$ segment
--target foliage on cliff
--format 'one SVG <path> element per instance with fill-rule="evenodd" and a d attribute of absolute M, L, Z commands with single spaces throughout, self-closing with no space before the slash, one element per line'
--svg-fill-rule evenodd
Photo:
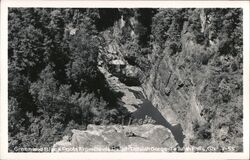
<path fill-rule="evenodd" d="M 167 90 L 168 100 L 169 104 L 175 106 L 173 109 L 181 120 L 184 127 L 191 123 L 193 127 L 193 131 L 187 131 L 193 134 L 190 139 L 190 144 L 196 146 L 207 146 L 211 145 L 220 150 L 226 146 L 231 146 L 236 151 L 242 151 L 242 140 L 243 132 L 242 128 L 243 110 L 242 92 L 243 90 L 242 75 L 243 70 L 242 65 L 243 61 L 242 16 L 242 9 L 237 9 L 162 9 L 153 17 L 152 32 L 152 42 L 157 48 L 155 56 L 158 60 L 152 62 L 160 66 L 155 70 L 161 71 L 164 64 L 172 74 L 169 85 L 163 81 L 159 80 L 163 76 L 157 75 L 155 85 L 159 87 L 161 82 Z M 180 102 L 178 97 L 188 97 L 187 99 Z M 162 87 L 157 89 L 164 94 Z M 189 118 L 189 114 L 192 116 L 196 115 L 196 118 Z"/>

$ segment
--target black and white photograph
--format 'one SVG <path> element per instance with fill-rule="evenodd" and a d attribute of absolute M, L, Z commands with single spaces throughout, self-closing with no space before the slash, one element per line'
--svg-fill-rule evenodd
<path fill-rule="evenodd" d="M 7 63 L 7 103 L 7 149 L 7 153 L 104 153 L 171 153 L 222 153 L 241 153 L 246 152 L 244 145 L 244 134 L 243 119 L 250 115 L 244 111 L 243 93 L 243 69 L 244 45 L 250 46 L 243 42 L 243 8 L 239 7 L 143 7 L 102 7 L 66 6 L 64 7 L 7 7 Z"/>

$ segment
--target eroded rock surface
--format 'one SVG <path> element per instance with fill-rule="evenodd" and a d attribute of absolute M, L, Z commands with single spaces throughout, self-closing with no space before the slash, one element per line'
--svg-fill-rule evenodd
<path fill-rule="evenodd" d="M 73 134 L 72 139 L 70 142 L 65 143 L 65 147 L 62 142 L 60 147 L 54 148 L 53 151 L 78 151 L 77 148 L 83 148 L 91 150 L 96 148 L 103 149 L 109 151 L 115 150 L 118 151 L 136 151 L 136 148 L 145 149 L 145 151 L 150 151 L 149 148 L 153 149 L 156 148 L 173 148 L 177 146 L 177 143 L 172 135 L 170 130 L 160 125 L 145 124 L 140 126 L 136 125 L 124 126 L 118 125 L 102 126 L 92 125 L 88 125 L 87 130 L 82 131 L 78 130 L 72 130 Z M 69 145 L 70 146 L 75 149 L 70 149 Z"/>
<path fill-rule="evenodd" d="M 104 45 L 100 46 L 98 59 L 99 65 L 98 67 L 101 72 L 105 77 L 110 89 L 117 93 L 119 93 L 122 95 L 120 101 L 121 105 L 124 107 L 131 113 L 135 112 L 139 106 L 139 105 L 143 103 L 142 98 L 146 98 L 145 97 L 142 87 L 139 85 L 141 80 L 143 76 L 142 71 L 138 68 L 129 64 L 128 63 L 124 58 L 123 54 L 118 43 L 113 39 L 112 40 L 111 34 L 107 31 L 103 33 L 103 41 Z"/>

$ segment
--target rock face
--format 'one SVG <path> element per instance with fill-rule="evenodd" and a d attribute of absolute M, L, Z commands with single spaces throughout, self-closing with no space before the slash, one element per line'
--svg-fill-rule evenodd
<path fill-rule="evenodd" d="M 153 151 L 157 149 L 164 148 L 173 148 L 177 146 L 177 143 L 171 133 L 170 130 L 160 125 L 145 124 L 138 126 L 135 125 L 127 126 L 116 125 L 104 126 L 88 125 L 87 130 L 83 131 L 77 130 L 72 130 L 73 134 L 71 142 L 59 143 L 62 144 L 58 147 L 53 149 L 53 151 L 80 151 L 76 149 L 82 149 L 95 151 L 95 149 L 102 149 L 108 151 L 140 151 L 135 149 L 141 149 L 141 151 Z"/>
<path fill-rule="evenodd" d="M 124 107 L 131 113 L 135 112 L 139 106 L 139 105 L 143 103 L 142 99 L 146 97 L 145 96 L 142 87 L 139 86 L 141 79 L 141 77 L 143 77 L 141 70 L 138 68 L 128 64 L 128 63 L 124 58 L 123 54 L 118 43 L 112 38 L 112 34 L 110 32 L 106 31 L 103 34 L 103 46 L 100 46 L 98 59 L 99 65 L 98 67 L 101 72 L 105 77 L 110 89 L 117 93 L 123 94 L 120 100 L 121 105 Z M 133 85 L 128 85 L 131 84 Z"/>
<path fill-rule="evenodd" d="M 127 86 L 123 83 L 116 77 L 109 73 L 105 68 L 101 67 L 99 67 L 99 70 L 102 72 L 106 79 L 110 88 L 114 91 L 118 93 L 122 94 L 122 96 L 120 100 L 119 100 L 121 105 L 124 107 L 131 113 L 135 111 L 136 111 L 140 104 L 144 103 L 143 102 L 141 99 L 137 98 L 137 96 L 132 92 L 136 92 L 138 96 L 143 97 L 145 96 L 141 87 L 132 87 Z"/>
<path fill-rule="evenodd" d="M 133 65 L 126 57 L 128 53 L 124 53 L 122 44 L 116 40 L 117 38 L 111 38 L 110 33 L 104 33 L 104 37 L 107 47 L 100 52 L 104 57 L 102 61 L 107 61 L 100 67 L 112 76 L 115 85 L 109 85 L 125 95 L 120 99 L 124 107 L 128 109 L 130 113 L 136 113 L 135 116 L 140 115 L 140 111 L 145 112 L 145 108 L 141 109 L 142 99 L 148 99 L 163 118 L 161 122 L 165 121 L 170 124 L 164 126 L 176 126 L 181 125 L 185 137 L 184 142 L 184 146 L 196 145 L 196 146 L 208 144 L 218 146 L 214 142 L 223 140 L 225 135 L 220 134 L 220 129 L 226 125 L 237 133 L 238 125 L 231 124 L 227 119 L 224 113 L 227 112 L 225 106 L 230 106 L 231 110 L 236 110 L 238 119 L 240 119 L 242 104 L 241 81 L 242 83 L 242 70 L 234 66 L 241 67 L 233 61 L 235 61 L 233 55 L 224 55 L 216 56 L 219 51 L 219 47 L 220 43 L 216 40 L 208 46 L 201 44 L 194 40 L 195 35 L 188 31 L 187 24 L 183 24 L 183 28 L 179 35 L 181 37 L 178 42 L 174 42 L 166 41 L 162 47 L 157 43 L 152 43 L 152 52 L 144 57 L 149 61 L 149 70 L 141 70 L 137 65 Z M 202 9 L 200 14 L 201 32 L 204 32 L 206 17 Z M 123 62 L 116 66 L 117 70 L 113 70 L 107 65 L 115 58 Z M 112 35 L 115 37 L 115 30 L 120 30 L 114 25 Z M 131 54 L 136 58 L 143 55 L 139 54 Z M 238 145 L 236 141 L 232 139 L 232 145 Z M 220 145 L 227 145 L 225 139 Z M 227 113 L 230 117 L 234 118 L 234 115 Z M 106 80 L 112 79 L 106 76 Z"/>
<path fill-rule="evenodd" d="M 207 66 L 202 66 L 198 67 L 195 63 L 187 61 L 187 57 L 191 57 L 192 52 L 189 48 L 197 48 L 200 46 L 195 44 L 191 41 L 186 40 L 183 44 L 183 52 L 176 54 L 178 55 L 169 56 L 169 50 L 165 50 L 161 53 L 162 56 L 157 59 L 152 59 L 152 64 L 154 64 L 150 72 L 149 77 L 143 85 L 146 96 L 152 103 L 161 113 L 168 122 L 173 125 L 176 124 L 181 124 L 184 130 L 186 137 L 187 142 L 190 134 L 192 134 L 192 122 L 196 120 L 203 125 L 204 121 L 200 114 L 203 107 L 198 99 L 198 95 L 202 94 L 201 93 L 201 89 L 205 86 L 205 81 L 210 75 L 210 68 L 207 68 Z M 153 54 L 161 54 L 155 51 L 154 51 Z"/>
<path fill-rule="evenodd" d="M 123 53 L 122 48 L 119 43 L 112 37 L 116 33 L 111 33 L 106 30 L 103 34 L 103 43 L 104 45 L 100 47 L 99 58 L 99 69 L 105 77 L 108 83 L 110 88 L 114 91 L 123 95 L 120 99 L 121 105 L 126 108 L 130 115 L 133 120 L 144 120 L 147 115 L 157 122 L 156 123 L 171 130 L 171 132 L 175 132 L 175 137 L 180 146 L 183 146 L 183 135 L 181 127 L 179 124 L 178 117 L 171 107 L 166 106 L 166 102 L 168 97 L 157 90 L 151 80 L 160 73 L 157 71 L 161 71 L 160 76 L 165 76 L 166 68 L 162 69 L 162 65 L 155 70 L 154 68 L 150 71 L 153 73 L 146 77 L 145 75 L 141 70 L 141 69 L 128 63 L 125 57 L 127 53 Z M 151 100 L 153 104 L 147 106 L 146 99 Z M 152 66 L 157 65 L 162 62 L 155 62 L 151 64 Z M 164 79 L 166 77 L 157 77 L 160 79 Z M 153 106 L 157 106 L 156 108 Z"/>
<path fill-rule="evenodd" d="M 231 69 L 229 64 L 233 64 L 233 58 L 229 56 L 223 56 L 212 59 L 205 63 L 205 54 L 217 52 L 218 48 L 218 44 L 212 45 L 205 51 L 202 45 L 188 39 L 189 34 L 182 34 L 182 51 L 178 52 L 174 55 L 170 55 L 170 51 L 167 47 L 162 51 L 153 51 L 151 57 L 151 63 L 153 65 L 148 77 L 142 85 L 142 87 L 146 96 L 159 111 L 166 120 L 171 124 L 181 124 L 185 135 L 184 144 L 186 146 L 195 145 L 208 146 L 210 145 L 218 147 L 217 141 L 221 141 L 220 145 L 226 146 L 230 143 L 236 148 L 239 148 L 241 141 L 236 138 L 232 138 L 230 142 L 229 137 L 225 139 L 225 134 L 229 130 L 223 128 L 226 123 L 236 131 L 241 122 L 238 121 L 236 126 L 234 122 L 229 122 L 224 113 L 225 111 L 229 117 L 236 117 L 225 110 L 228 110 L 223 107 L 230 106 L 230 110 L 236 110 L 238 119 L 240 119 L 242 104 L 241 100 L 242 96 L 239 89 L 234 84 L 240 85 L 242 81 L 241 71 L 239 70 L 236 72 Z M 218 65 L 218 61 L 222 61 L 222 66 Z M 223 87 L 225 83 L 226 80 L 226 87 Z M 155 48 L 157 48 L 157 44 L 155 44 Z M 158 55 L 162 55 L 154 59 Z M 230 96 L 233 92 L 234 96 Z M 240 78 L 238 80 L 236 75 Z M 199 129 L 196 129 L 197 125 Z"/>
<path fill-rule="evenodd" d="M 187 23 L 183 23 L 182 31 L 178 31 L 180 37 L 177 42 L 166 41 L 161 47 L 157 42 L 152 44 L 150 53 L 144 55 L 140 53 L 131 54 L 132 59 L 145 57 L 149 62 L 149 66 L 141 65 L 133 61 L 129 63 L 128 54 L 123 50 L 127 44 L 122 44 L 116 39 L 123 38 L 122 35 L 116 36 L 116 32 L 119 32 L 120 28 L 114 25 L 112 29 L 112 34 L 109 30 L 102 33 L 103 39 L 103 45 L 99 47 L 98 68 L 105 77 L 110 89 L 122 95 L 119 101 L 122 107 L 126 108 L 132 118 L 140 119 L 144 119 L 145 115 L 150 117 L 157 122 L 155 126 L 151 124 L 124 126 L 120 125 L 104 126 L 99 126 L 89 125 L 86 131 L 73 130 L 73 134 L 71 145 L 75 147 L 83 147 L 92 148 L 97 147 L 121 150 L 127 147 L 132 146 L 141 148 L 146 147 L 177 147 L 177 141 L 180 147 L 201 146 L 205 147 L 210 145 L 215 147 L 232 145 L 241 149 L 242 137 L 242 65 L 235 61 L 233 55 L 219 55 L 219 43 L 217 39 L 208 45 L 198 43 L 195 39 L 195 35 L 188 31 Z M 205 14 L 203 10 L 199 16 L 201 19 L 201 33 L 205 32 Z M 231 138 L 228 134 L 234 135 Z"/>

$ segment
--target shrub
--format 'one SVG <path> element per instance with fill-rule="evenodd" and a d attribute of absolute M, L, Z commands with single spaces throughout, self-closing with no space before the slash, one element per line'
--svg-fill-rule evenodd
<path fill-rule="evenodd" d="M 176 42 L 171 42 L 169 46 L 169 52 L 171 53 L 169 53 L 171 56 L 175 54 L 176 54 L 176 53 L 178 50 L 178 46 Z"/>
<path fill-rule="evenodd" d="M 233 49 L 232 45 L 232 41 L 229 40 L 229 39 L 226 39 L 222 40 L 219 44 L 218 50 L 220 55 L 228 55 L 232 54 Z"/>
<path fill-rule="evenodd" d="M 203 65 L 207 65 L 209 61 L 210 57 L 209 55 L 205 53 L 201 53 L 200 58 L 200 60 Z"/>
<path fill-rule="evenodd" d="M 147 55 L 152 53 L 151 49 L 148 47 L 146 48 L 141 48 L 141 54 L 143 55 Z"/>
<path fill-rule="evenodd" d="M 211 134 L 212 136 L 210 129 L 210 124 L 208 123 L 202 124 L 204 125 L 199 125 L 198 121 L 196 121 L 198 120 L 194 121 L 193 126 L 193 130 L 196 136 L 196 138 L 201 139 L 211 139 Z"/>

